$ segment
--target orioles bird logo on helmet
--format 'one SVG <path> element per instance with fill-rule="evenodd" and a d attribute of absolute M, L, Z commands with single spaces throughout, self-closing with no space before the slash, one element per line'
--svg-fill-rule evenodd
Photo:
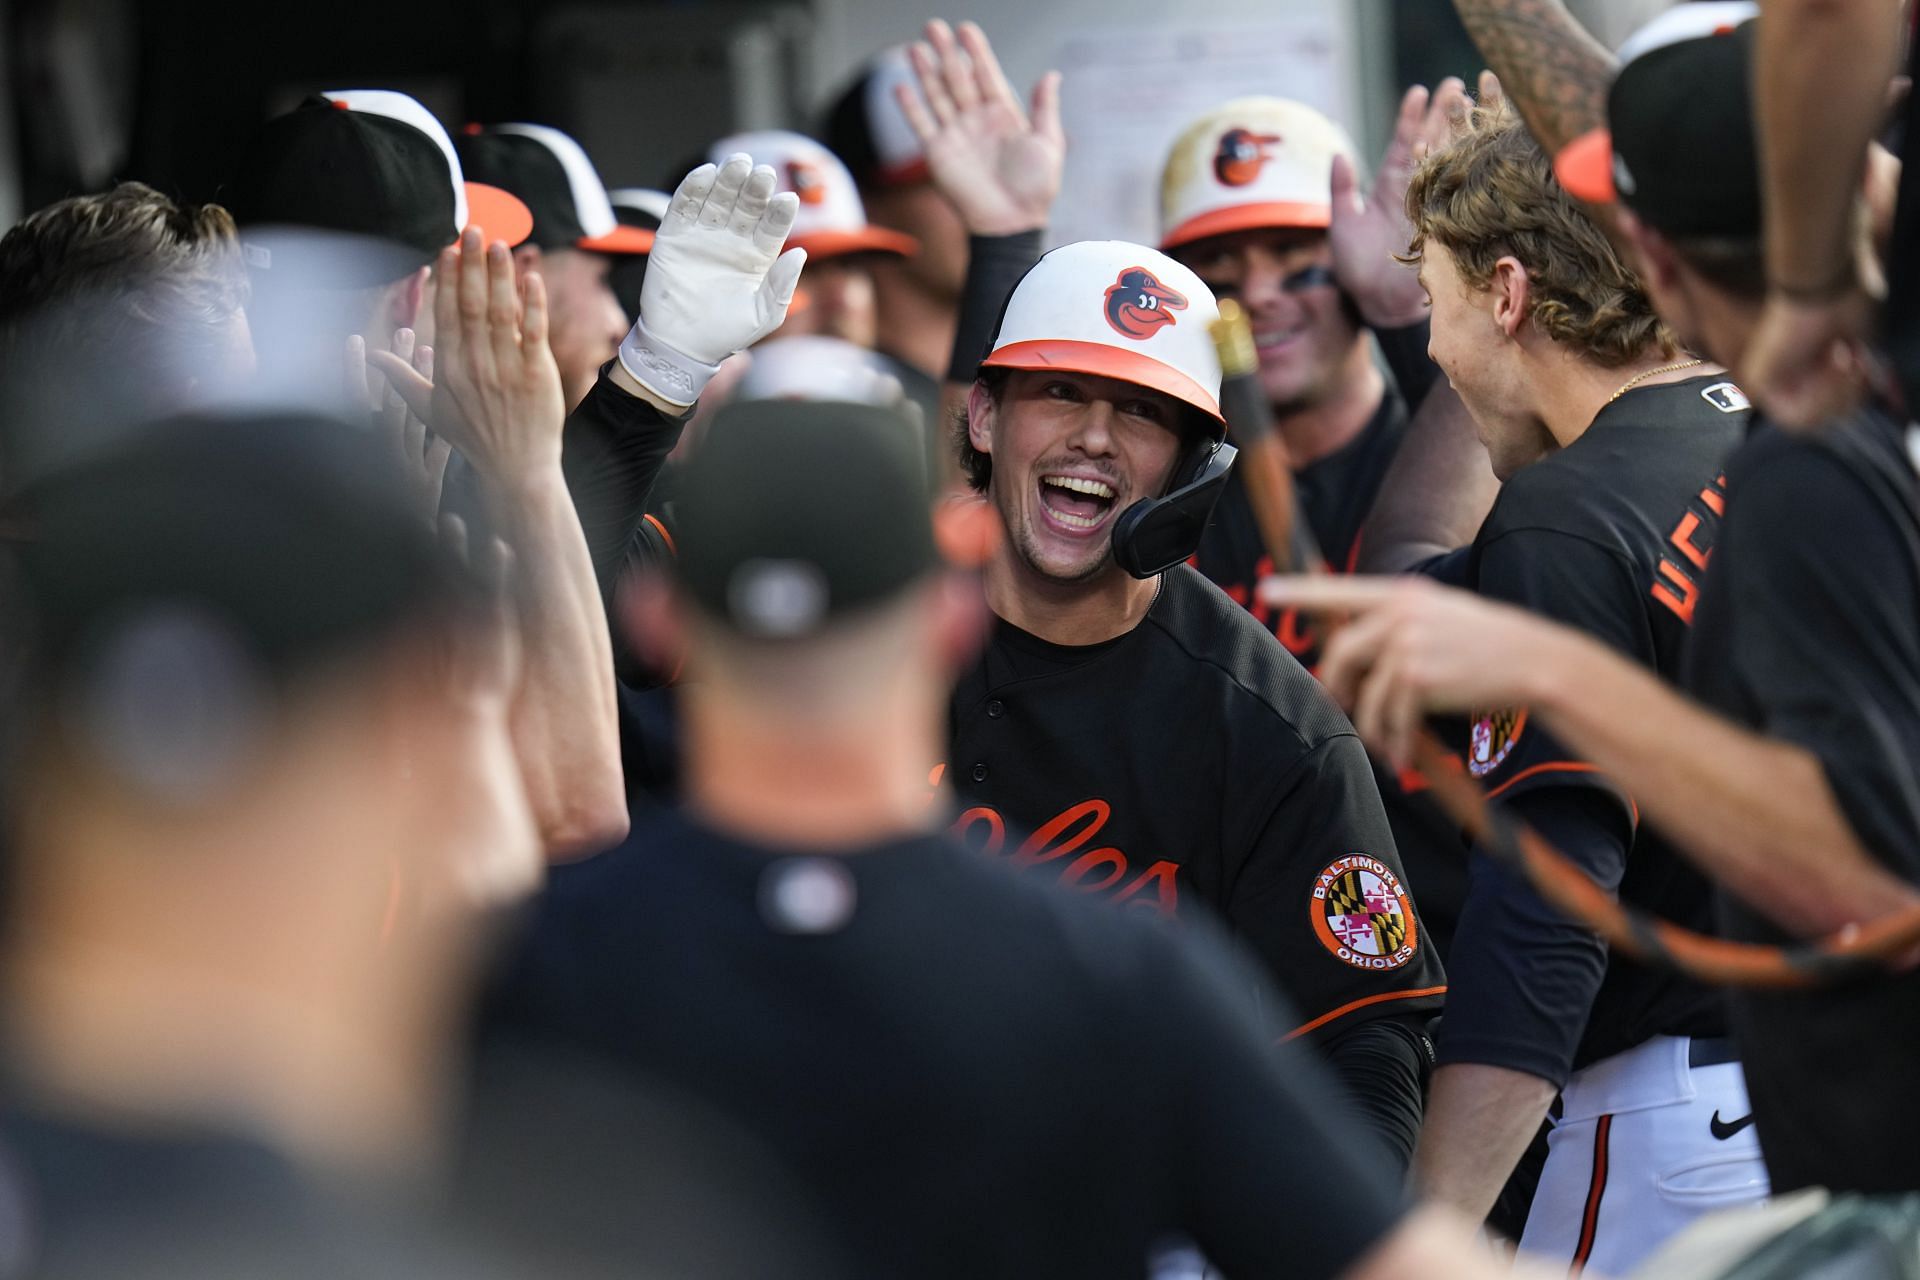
<path fill-rule="evenodd" d="M 786 164 L 786 175 L 790 186 L 804 205 L 815 206 L 824 202 L 827 194 L 827 186 L 825 178 L 817 165 L 805 160 L 794 160 Z"/>
<path fill-rule="evenodd" d="M 1276 134 L 1256 134 L 1244 128 L 1235 127 L 1222 135 L 1214 161 L 1214 170 L 1219 181 L 1228 186 L 1243 186 L 1255 181 L 1271 154 L 1269 148 L 1283 140 Z"/>
<path fill-rule="evenodd" d="M 1123 336 L 1136 341 L 1147 340 L 1164 325 L 1172 325 L 1177 321 L 1172 312 L 1186 309 L 1189 304 L 1186 296 L 1166 286 L 1150 271 L 1143 267 L 1133 266 L 1123 270 L 1105 293 L 1104 314 L 1111 327 Z"/>

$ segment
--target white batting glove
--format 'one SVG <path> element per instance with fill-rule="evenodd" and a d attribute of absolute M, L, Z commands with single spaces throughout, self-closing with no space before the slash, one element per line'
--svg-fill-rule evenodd
<path fill-rule="evenodd" d="M 691 406 L 725 359 L 762 338 L 783 324 L 806 256 L 803 249 L 780 253 L 799 204 L 794 193 L 773 194 L 777 176 L 769 166 L 754 167 L 750 157 L 738 152 L 718 167 L 707 163 L 689 174 L 674 193 L 648 259 L 638 320 L 618 352 L 622 365 L 639 382 L 668 403 Z"/>

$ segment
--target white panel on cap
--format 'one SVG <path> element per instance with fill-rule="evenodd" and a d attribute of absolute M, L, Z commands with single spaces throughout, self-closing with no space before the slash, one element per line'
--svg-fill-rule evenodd
<path fill-rule="evenodd" d="M 1655 17 L 1623 42 L 1617 53 L 1623 65 L 1656 50 L 1681 41 L 1705 37 L 1722 28 L 1735 27 L 1758 16 L 1759 6 L 1751 0 L 1695 0 L 1691 3 L 1679 4 Z"/>
<path fill-rule="evenodd" d="M 492 132 L 529 138 L 546 147 L 559 161 L 566 176 L 577 217 L 587 238 L 607 236 L 619 225 L 600 177 L 584 151 L 574 139 L 559 130 L 537 124 L 511 123 L 492 127 Z"/>
<path fill-rule="evenodd" d="M 865 107 L 869 130 L 879 164 L 888 169 L 907 167 L 923 159 L 925 151 L 895 96 L 896 87 L 905 85 L 916 95 L 920 93 L 917 76 L 912 69 L 904 46 L 896 46 L 874 60 L 866 86 Z"/>
<path fill-rule="evenodd" d="M 734 394 L 738 401 L 778 399 L 825 400 L 885 405 L 900 392 L 897 382 L 890 383 L 881 357 L 866 348 L 838 338 L 822 335 L 781 337 L 755 346 L 750 363 Z"/>
<path fill-rule="evenodd" d="M 795 165 L 810 167 L 820 184 L 821 200 L 811 204 L 802 198 L 790 237 L 796 238 L 827 231 L 855 231 L 867 226 L 864 207 L 848 168 L 830 150 L 806 136 L 778 129 L 737 134 L 718 140 L 709 150 L 709 160 L 718 165 L 735 152 L 750 154 L 755 164 L 772 166 L 778 178 L 777 191 L 794 191 Z"/>
<path fill-rule="evenodd" d="M 1083 241 L 1052 250 L 1024 277 L 1010 298 L 995 350 L 1026 342 L 1068 342 L 1089 344 L 1150 357 L 1186 375 L 1217 400 L 1222 374 L 1210 329 L 1219 314 L 1211 291 L 1191 270 L 1158 250 L 1125 241 Z M 1127 336 L 1107 317 L 1108 293 L 1132 269 L 1146 270 L 1162 285 L 1184 297 L 1186 305 L 1167 309 L 1169 321 L 1155 325 L 1144 338 Z"/>
<path fill-rule="evenodd" d="M 607 194 L 610 204 L 616 209 L 625 208 L 637 210 L 659 221 L 664 221 L 671 199 L 671 194 L 653 189 L 631 187 L 609 190 Z"/>
<path fill-rule="evenodd" d="M 327 91 L 323 96 L 350 109 L 377 114 L 417 128 L 435 142 L 447 160 L 454 199 L 454 229 L 456 233 L 466 226 L 468 214 L 463 173 L 458 157 L 448 134 L 437 118 L 420 103 L 409 95 L 391 90 L 363 89 Z"/>

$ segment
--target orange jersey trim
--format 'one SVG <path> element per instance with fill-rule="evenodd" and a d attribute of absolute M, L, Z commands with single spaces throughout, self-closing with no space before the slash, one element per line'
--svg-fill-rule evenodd
<path fill-rule="evenodd" d="M 1359 999 L 1337 1008 L 1295 1029 L 1282 1037 L 1282 1041 L 1294 1039 L 1312 1032 L 1329 1023 L 1357 1010 L 1384 1002 L 1420 998 L 1443 994 L 1448 990 L 1444 984 L 1434 987 L 1376 994 Z"/>
<path fill-rule="evenodd" d="M 643 514 L 643 520 L 653 526 L 665 543 L 670 553 L 677 557 L 677 546 L 673 537 L 662 522 L 652 514 Z"/>
<path fill-rule="evenodd" d="M 1597 766 L 1581 762 L 1550 762 L 1529 767 L 1486 793 L 1486 798 L 1490 800 L 1496 798 L 1521 781 L 1531 776 L 1551 772 L 1602 773 Z M 1633 824 L 1637 827 L 1639 822 L 1637 802 L 1627 795 Z"/>

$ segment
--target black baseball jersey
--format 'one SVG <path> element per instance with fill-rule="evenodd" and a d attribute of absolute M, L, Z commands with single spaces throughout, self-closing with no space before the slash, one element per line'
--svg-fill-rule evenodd
<path fill-rule="evenodd" d="M 1507 479 L 1463 563 L 1465 585 L 1580 629 L 1660 674 L 1674 678 L 1724 505 L 1722 469 L 1749 420 L 1746 399 L 1724 377 L 1710 376 L 1633 390 L 1604 407 L 1581 437 Z M 1661 1035 L 1724 1035 L 1724 1015 L 1716 996 L 1696 983 L 1605 954 L 1600 940 L 1548 907 L 1521 879 L 1476 853 L 1469 893 L 1449 961 L 1456 987 L 1441 1034 L 1440 1061 L 1482 1063 L 1521 1070 L 1559 1084 L 1568 1072 Z M 1492 709 L 1470 716 L 1462 748 L 1468 770 L 1495 799 L 1512 808 L 1620 897 L 1692 927 L 1711 928 L 1711 895 L 1706 881 L 1652 830 L 1642 829 L 1631 798 L 1515 709 Z"/>
<path fill-rule="evenodd" d="M 1760 427 L 1727 467 L 1727 511 L 1685 659 L 1688 691 L 1737 722 L 1815 755 L 1850 826 L 1867 851 L 1908 882 L 1920 883 L 1920 484 L 1914 471 L 1914 428 L 1872 407 L 1809 436 Z M 1776 1192 L 1820 1184 L 1838 1191 L 1893 1192 L 1920 1187 L 1920 1111 L 1913 1106 L 1913 1029 L 1920 1026 L 1920 974 L 1908 974 L 1804 993 L 1734 991 L 1728 997 L 1763 1151 Z M 1786 936 L 1729 893 L 1721 893 L 1721 919 L 1729 937 L 1773 945 Z"/>
<path fill-rule="evenodd" d="M 1351 573 L 1359 553 L 1362 528 L 1407 428 L 1408 412 L 1401 398 L 1389 387 L 1366 429 L 1341 449 L 1294 473 L 1298 505 L 1331 569 Z M 1423 917 L 1440 954 L 1446 955 L 1465 888 L 1466 850 L 1455 827 L 1424 792 L 1428 784 L 1413 770 L 1399 776 L 1376 762 L 1375 778 L 1396 844 L 1419 895 Z M 1256 585 L 1277 570 L 1267 551 L 1239 472 L 1231 473 L 1192 564 L 1263 625 L 1311 672 L 1318 667 L 1322 635 L 1320 620 L 1292 609 L 1275 609 L 1257 600 Z"/>
<path fill-rule="evenodd" d="M 490 1005 L 492 1025 L 526 1043 L 568 1044 L 735 1122 L 792 1174 L 847 1262 L 831 1276 L 1142 1276 L 1149 1249 L 1172 1231 L 1186 1234 L 1231 1275 L 1337 1276 L 1393 1227 L 1401 1197 L 1318 1064 L 1289 1045 L 1275 1050 L 1247 990 L 1260 983 L 1199 927 L 1177 934 L 1006 872 L 942 835 L 911 836 L 834 852 L 745 841 L 670 809 L 641 824 L 618 851 L 555 869 L 526 938 Z M 821 1274 L 794 1262 L 781 1275 Z M 616 1212 L 626 1186 L 609 1182 Z"/>
<path fill-rule="evenodd" d="M 1361 529 L 1407 428 L 1408 414 L 1404 402 L 1389 388 L 1366 427 L 1342 448 L 1293 472 L 1299 509 L 1329 567 L 1338 572 L 1351 572 L 1359 551 Z M 1292 610 L 1276 610 L 1256 600 L 1257 583 L 1275 572 L 1239 473 L 1231 472 L 1192 564 L 1275 635 L 1290 653 L 1310 668 L 1317 664 L 1320 636 L 1316 620 Z"/>
<path fill-rule="evenodd" d="M 1188 566 L 1162 574 L 1158 598 L 1134 630 L 1100 645 L 1073 647 L 1050 644 L 1001 620 L 980 663 L 960 682 L 953 699 L 949 774 L 965 808 L 955 827 L 972 847 L 1080 893 L 1172 916 L 1188 914 L 1198 903 L 1217 911 L 1262 960 L 1300 1012 L 1303 1034 L 1332 1035 L 1372 1016 L 1437 1008 L 1444 988 L 1443 967 L 1423 931 L 1361 743 L 1319 685 L 1245 612 Z"/>

